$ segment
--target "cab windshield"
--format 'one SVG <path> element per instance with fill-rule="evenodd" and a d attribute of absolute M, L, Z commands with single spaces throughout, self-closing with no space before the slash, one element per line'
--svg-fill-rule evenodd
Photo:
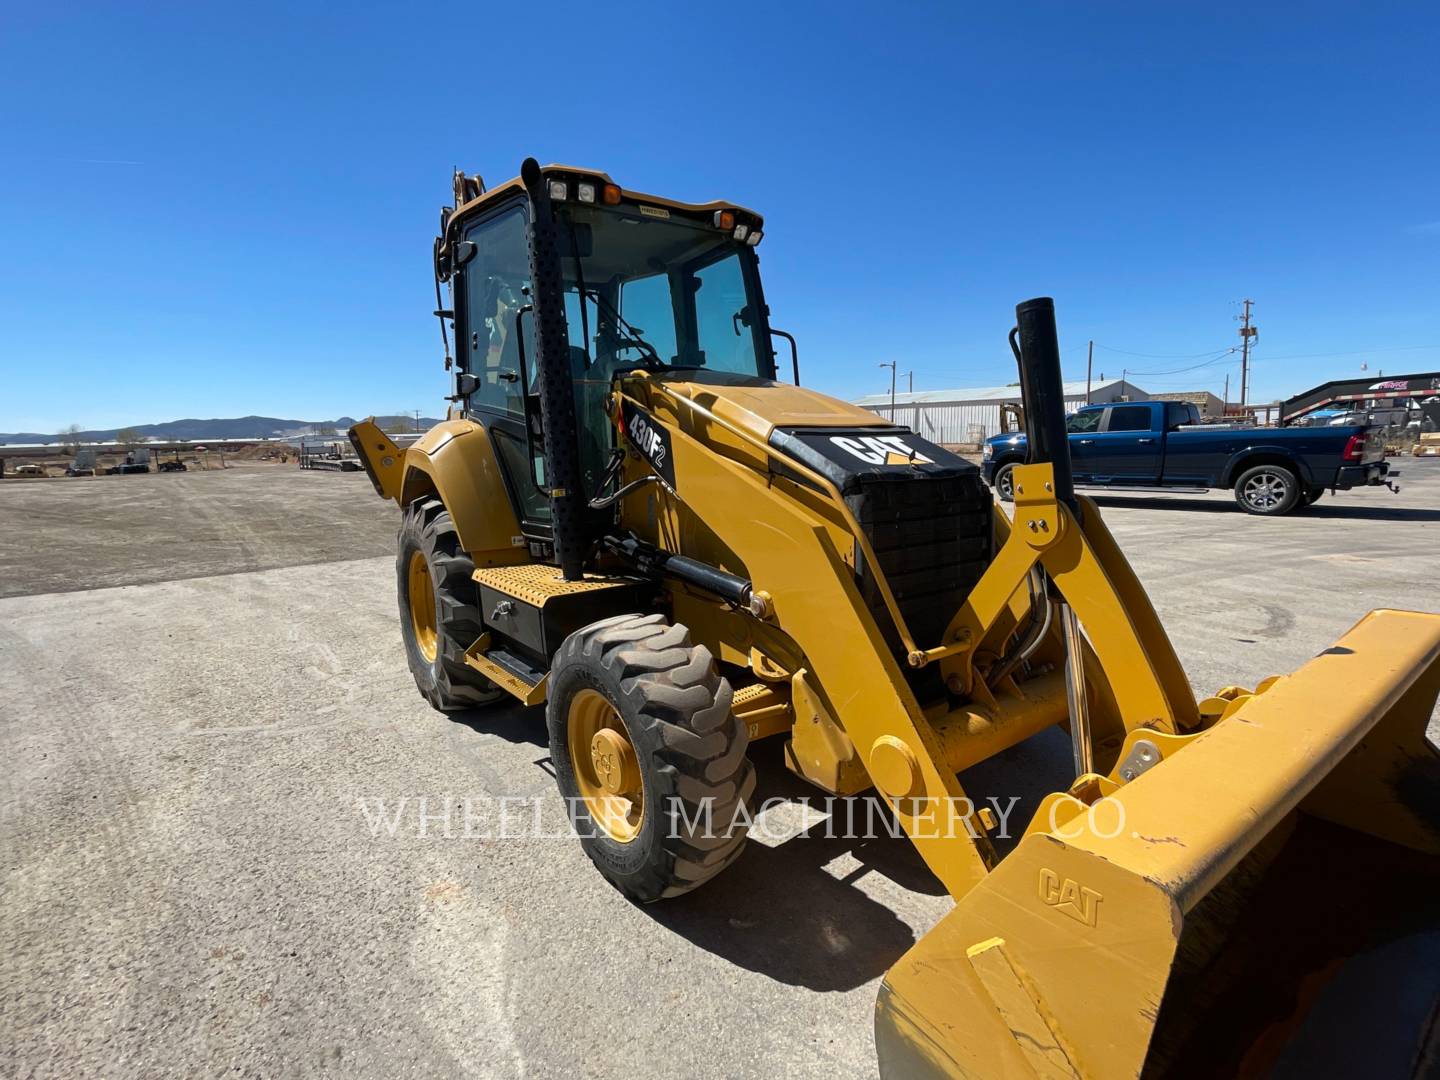
<path fill-rule="evenodd" d="M 760 336 L 763 330 L 753 250 L 717 229 L 683 219 L 657 208 L 609 207 L 557 204 L 557 234 L 566 294 L 566 311 L 574 368 L 584 369 L 583 379 L 608 382 L 614 372 L 639 367 L 698 369 L 773 378 L 772 352 Z"/>

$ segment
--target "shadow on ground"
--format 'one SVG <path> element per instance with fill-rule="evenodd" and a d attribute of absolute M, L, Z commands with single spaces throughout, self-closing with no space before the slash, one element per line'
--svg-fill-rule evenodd
<path fill-rule="evenodd" d="M 771 800 L 808 801 L 817 812 L 808 830 L 769 845 L 753 837 L 736 863 L 692 893 L 643 908 L 656 922 L 727 961 L 784 983 L 819 991 L 847 991 L 881 976 L 916 940 L 911 928 L 885 905 L 869 897 L 859 884 L 869 875 L 882 875 L 909 891 L 933 896 L 944 893 L 906 838 L 889 836 L 886 822 L 874 812 L 868 829 L 864 798 L 853 800 L 857 838 L 846 838 L 844 801 L 829 804 L 835 816 L 819 821 L 827 806 L 824 794 L 792 775 L 782 764 L 780 742 L 771 739 L 751 751 L 758 772 L 753 811 Z"/>
<path fill-rule="evenodd" d="M 514 744 L 527 743 L 548 751 L 549 745 L 543 705 L 529 708 L 508 700 L 491 707 L 447 714 L 451 722 L 479 734 L 492 735 Z"/>
<path fill-rule="evenodd" d="M 940 898 L 946 892 L 872 791 L 850 800 L 834 800 L 791 773 L 783 764 L 782 740 L 772 738 L 751 747 L 758 778 L 750 812 L 777 806 L 785 821 L 778 829 L 767 816 L 768 843 L 753 834 L 740 858 L 717 877 L 688 894 L 640 908 L 657 923 L 728 962 L 784 983 L 824 992 L 851 990 L 881 976 L 917 940 L 909 924 L 866 891 L 877 875 L 908 893 Z M 1071 755 L 1068 737 L 1056 728 L 966 771 L 960 779 L 975 805 L 995 807 L 1005 821 L 1005 834 L 993 839 L 1001 858 L 1013 848 L 1043 795 L 1067 784 Z M 458 728 L 537 748 L 536 766 L 553 775 L 542 708 L 500 707 L 451 715 Z M 806 821 L 795 804 L 804 803 L 813 811 Z"/>

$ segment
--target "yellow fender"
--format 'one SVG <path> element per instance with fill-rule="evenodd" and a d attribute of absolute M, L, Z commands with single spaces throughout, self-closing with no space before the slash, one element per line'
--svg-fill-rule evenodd
<path fill-rule="evenodd" d="M 451 514 L 462 547 L 478 566 L 514 564 L 528 559 L 527 547 L 510 500 L 490 436 L 483 425 L 471 419 L 449 419 L 432 427 L 413 445 L 401 451 L 370 417 L 350 428 L 349 437 L 378 495 L 405 507 L 418 498 L 431 495 L 439 497 Z"/>

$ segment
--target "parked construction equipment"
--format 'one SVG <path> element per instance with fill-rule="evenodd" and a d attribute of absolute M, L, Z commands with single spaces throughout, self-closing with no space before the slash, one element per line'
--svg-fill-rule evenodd
<path fill-rule="evenodd" d="M 108 467 L 105 471 L 107 475 L 119 475 L 149 473 L 150 469 L 150 451 L 144 448 L 127 451 L 124 461 L 116 465 Z"/>
<path fill-rule="evenodd" d="M 299 448 L 298 462 L 300 469 L 348 472 L 361 470 L 361 463 L 357 458 L 348 456 L 342 452 L 343 442 L 317 446 L 308 444 L 302 441 Z"/>
<path fill-rule="evenodd" d="M 622 189 L 605 174 L 526 161 L 519 178 L 492 189 L 460 173 L 435 246 L 436 289 L 448 282 L 453 304 L 437 313 L 455 332 L 450 416 L 403 452 L 371 421 L 354 426 L 350 438 L 378 493 L 402 506 L 397 575 L 402 638 L 419 691 L 442 711 L 544 701 L 554 770 L 589 858 L 627 897 L 648 902 L 694 889 L 740 856 L 745 829 L 726 829 L 755 786 L 746 744 L 779 737 L 790 770 L 838 796 L 877 789 L 957 907 L 888 971 L 877 1002 L 876 1047 L 884 1076 L 1126 1076 L 1179 1069 L 1223 1076 L 1274 1061 L 1350 955 L 1435 922 L 1436 758 L 1423 733 L 1440 685 L 1440 615 L 1377 610 L 1295 673 L 1197 701 L 1154 609 L 1093 502 L 1073 491 L 1053 307 L 1047 298 L 1020 303 L 1011 337 L 1022 384 L 1028 460 L 1013 471 L 1013 524 L 970 464 L 899 425 L 799 386 L 794 339 L 770 327 L 756 253 L 765 225 L 758 214 L 727 202 L 688 204 Z M 1057 724 L 1070 729 L 1075 774 L 1044 799 L 1011 852 L 997 856 L 994 820 L 969 801 L 956 773 Z M 778 381 L 772 334 L 787 341 L 797 385 Z"/>
<path fill-rule="evenodd" d="M 73 459 L 66 469 L 66 476 L 72 477 L 91 476 L 95 475 L 96 454 L 94 450 L 89 448 L 82 448 L 77 450 Z"/>

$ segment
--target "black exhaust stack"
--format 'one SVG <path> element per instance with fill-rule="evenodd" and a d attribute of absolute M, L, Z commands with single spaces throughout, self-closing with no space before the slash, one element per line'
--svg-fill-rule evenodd
<path fill-rule="evenodd" d="M 1053 466 L 1056 498 L 1067 505 L 1078 518 L 1080 511 L 1074 493 L 1072 466 L 1069 449 L 1054 304 L 1052 298 L 1042 297 L 1021 302 L 1016 309 L 1016 328 L 1011 333 L 1011 345 L 1018 362 L 1025 418 L 1029 464 L 1048 462 Z"/>
<path fill-rule="evenodd" d="M 581 580 L 586 549 L 584 502 L 579 487 L 577 423 L 570 374 L 568 330 L 566 324 L 562 276 L 554 216 L 547 187 L 536 159 L 529 158 L 522 164 L 521 177 L 528 195 L 530 209 L 528 229 L 535 323 L 539 398 L 544 443 L 545 479 L 552 509 L 552 535 L 557 558 L 564 580 Z"/>

